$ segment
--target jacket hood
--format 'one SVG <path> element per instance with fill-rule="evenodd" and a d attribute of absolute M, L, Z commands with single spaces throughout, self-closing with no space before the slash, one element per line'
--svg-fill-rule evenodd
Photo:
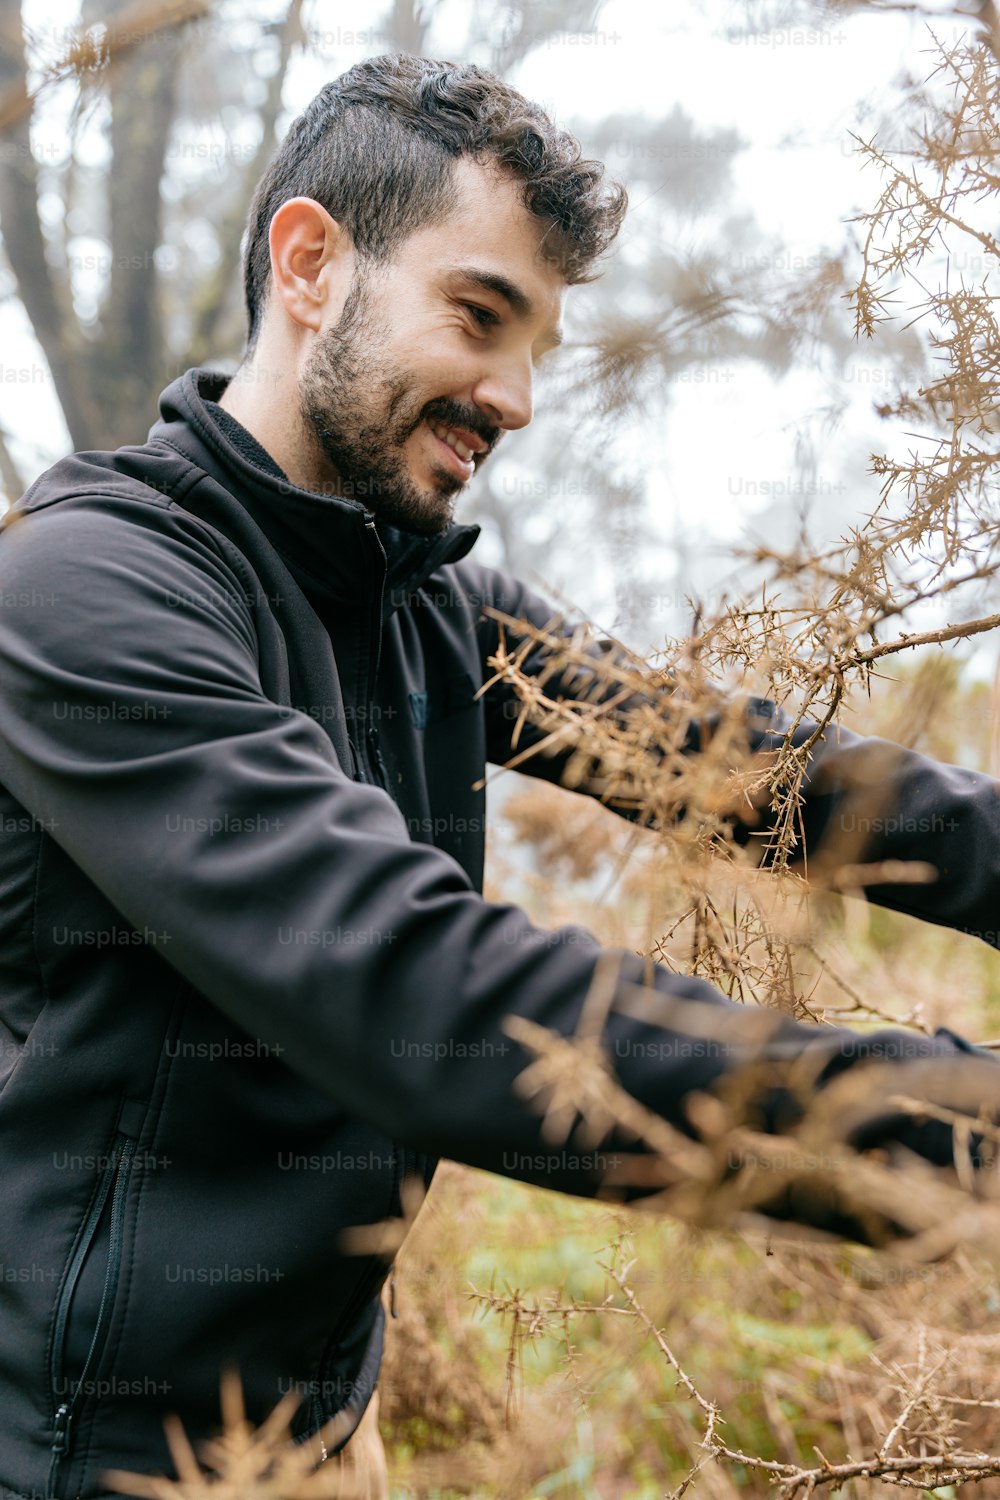
<path fill-rule="evenodd" d="M 241 502 L 288 564 L 308 595 L 334 603 L 356 605 L 369 601 L 384 580 L 373 575 L 367 525 L 372 515 L 361 501 L 320 494 L 294 485 L 247 432 L 247 442 L 237 445 L 231 433 L 240 426 L 232 418 L 222 425 L 206 403 L 218 401 L 232 377 L 206 369 L 190 369 L 169 384 L 159 398 L 160 420 L 150 428 L 148 442 L 164 441 L 222 484 Z M 466 556 L 480 535 L 480 526 L 452 524 L 437 536 L 420 535 L 375 519 L 375 530 L 386 556 L 382 615 L 388 616 L 439 567 Z"/>

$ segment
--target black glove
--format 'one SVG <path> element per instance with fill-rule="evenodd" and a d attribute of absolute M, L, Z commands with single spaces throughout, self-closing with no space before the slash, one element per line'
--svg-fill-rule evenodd
<path fill-rule="evenodd" d="M 726 1192 L 743 1200 L 740 1206 L 773 1220 L 789 1221 L 876 1247 L 934 1232 L 948 1236 L 935 1207 L 935 1188 L 955 1210 L 957 1193 L 984 1194 L 993 1177 L 989 1170 L 1000 1157 L 995 1128 L 1000 1121 L 1000 1059 L 942 1027 L 933 1039 L 919 1039 L 898 1031 L 852 1036 L 815 1072 L 816 1057 L 809 1059 L 811 1078 L 808 1092 L 793 1070 L 788 1086 L 772 1089 L 755 1123 L 781 1135 L 756 1135 L 754 1144 L 729 1155 Z"/>
<path fill-rule="evenodd" d="M 891 1065 L 871 1064 L 874 1072 L 869 1096 L 846 1110 L 846 1141 L 858 1151 L 870 1151 L 878 1146 L 900 1145 L 937 1167 L 954 1167 L 957 1152 L 965 1152 L 974 1170 L 992 1164 L 995 1156 L 993 1139 L 975 1130 L 975 1124 L 996 1125 L 1000 1120 L 1000 1061 L 984 1047 L 978 1047 L 941 1025 L 934 1036 L 952 1050 L 950 1055 Z M 864 1083 L 869 1068 L 860 1068 L 858 1078 Z M 928 1107 L 922 1112 L 914 1109 L 919 1102 Z M 958 1127 L 945 1116 L 958 1116 Z M 906 1099 L 907 1105 L 890 1102 Z"/>

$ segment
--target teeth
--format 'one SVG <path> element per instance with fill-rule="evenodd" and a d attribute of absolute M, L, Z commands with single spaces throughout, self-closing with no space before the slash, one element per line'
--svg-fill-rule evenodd
<path fill-rule="evenodd" d="M 466 463 L 473 459 L 473 451 L 456 437 L 454 433 L 440 424 L 431 422 L 431 429 L 439 438 L 447 443 Z"/>

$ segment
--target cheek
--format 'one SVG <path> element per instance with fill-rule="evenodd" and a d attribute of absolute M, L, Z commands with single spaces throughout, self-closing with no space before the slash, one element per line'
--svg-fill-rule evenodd
<path fill-rule="evenodd" d="M 458 322 L 439 322 L 401 339 L 392 346 L 396 372 L 399 377 L 406 376 L 413 390 L 424 393 L 425 402 L 444 396 L 457 397 L 470 391 L 476 382 L 478 371 L 476 355 L 468 346 L 468 336 Z"/>

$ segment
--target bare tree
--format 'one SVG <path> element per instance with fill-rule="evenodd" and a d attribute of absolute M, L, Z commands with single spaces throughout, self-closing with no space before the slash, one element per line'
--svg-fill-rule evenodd
<path fill-rule="evenodd" d="M 240 162 L 234 154 L 220 191 L 214 182 L 216 256 L 192 284 L 183 276 L 193 314 L 172 330 L 164 314 L 178 272 L 165 269 L 166 206 L 162 190 L 168 155 L 183 139 L 187 101 L 183 83 L 197 49 L 209 48 L 214 69 L 199 68 L 201 80 L 215 78 L 216 108 L 232 103 L 245 110 L 256 57 L 235 56 L 208 0 L 179 0 L 165 7 L 104 0 L 87 5 L 76 35 L 52 48 L 47 38 L 26 33 L 17 9 L 4 11 L 0 51 L 0 106 L 6 158 L 0 180 L 0 225 L 7 262 L 44 355 L 75 448 L 101 448 L 141 439 L 150 421 L 150 396 L 178 369 L 218 352 L 217 337 L 234 337 L 226 319 L 236 302 L 240 235 L 254 185 L 275 145 L 283 82 L 294 46 L 302 44 L 302 0 L 285 0 L 277 20 L 259 30 L 258 50 L 276 52 L 258 115 L 259 145 Z M 56 230 L 43 226 L 38 205 L 42 193 L 57 192 L 90 236 L 104 241 L 102 293 L 94 313 L 83 318 L 74 303 L 73 236 L 64 219 Z M 67 156 L 57 163 L 38 159 L 32 148 L 32 118 L 51 87 L 68 79 L 77 89 Z M 99 102 L 107 111 L 108 164 L 98 177 L 80 170 L 74 154 L 75 139 Z M 47 67 L 38 86 L 28 87 L 29 68 Z M 198 209 L 205 212 L 206 184 L 200 183 Z M 180 213 L 191 213 L 195 205 L 182 195 Z M 174 258 L 177 271 L 194 269 Z"/>

